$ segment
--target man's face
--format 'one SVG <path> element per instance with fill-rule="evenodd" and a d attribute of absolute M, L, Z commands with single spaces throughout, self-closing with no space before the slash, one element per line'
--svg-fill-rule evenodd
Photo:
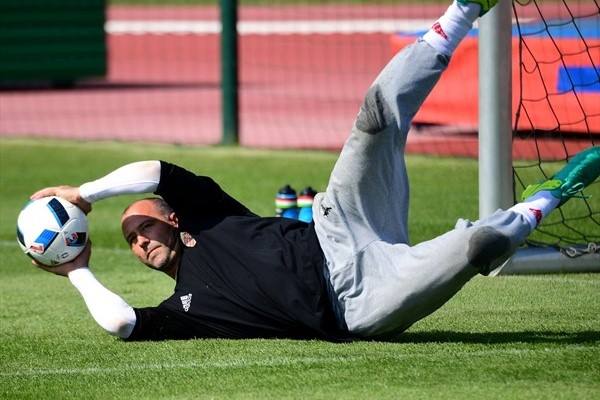
<path fill-rule="evenodd" d="M 176 262 L 178 249 L 177 232 L 178 223 L 175 214 L 166 215 L 158 209 L 153 201 L 147 200 L 142 200 L 133 204 L 123 215 L 121 221 L 123 234 L 135 256 L 143 263 L 151 268 L 167 272 L 175 267 L 174 262 Z"/>

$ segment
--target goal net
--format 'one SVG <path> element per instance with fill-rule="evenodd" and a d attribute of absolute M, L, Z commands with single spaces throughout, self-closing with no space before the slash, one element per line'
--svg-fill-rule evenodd
<path fill-rule="evenodd" d="M 520 194 L 528 184 L 548 179 L 576 153 L 585 148 L 600 144 L 600 7 L 597 0 L 567 1 L 514 0 L 513 5 L 513 58 L 515 54 L 514 45 L 518 46 L 518 60 L 513 60 L 513 67 L 518 63 L 518 69 L 513 68 L 513 88 L 519 89 L 512 98 L 518 100 L 513 121 L 513 173 L 515 185 L 515 201 L 520 200 Z M 572 199 L 546 218 L 528 240 L 528 247 L 509 262 L 504 272 L 536 272 L 600 270 L 600 182 L 596 181 L 577 198 Z"/>

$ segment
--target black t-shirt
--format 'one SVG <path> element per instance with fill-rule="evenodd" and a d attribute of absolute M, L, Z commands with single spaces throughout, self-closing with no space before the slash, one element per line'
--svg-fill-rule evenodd
<path fill-rule="evenodd" d="M 160 182 L 155 193 L 164 198 L 174 210 L 179 219 L 179 231 L 189 233 L 196 243 L 192 248 L 184 246 L 173 295 L 156 307 L 134 309 L 136 314 L 136 324 L 129 340 L 181 339 L 207 337 L 238 338 L 269 337 L 343 339 L 347 334 L 337 329 L 323 275 L 324 258 L 314 230 L 314 225 L 283 218 L 260 218 L 224 192 L 211 178 L 195 175 L 175 165 L 162 161 Z"/>

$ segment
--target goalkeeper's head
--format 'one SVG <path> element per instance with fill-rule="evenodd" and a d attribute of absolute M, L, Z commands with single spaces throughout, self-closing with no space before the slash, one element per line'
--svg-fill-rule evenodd
<path fill-rule="evenodd" d="M 171 207 L 162 198 L 147 198 L 134 202 L 124 210 L 121 219 L 122 232 L 132 252 L 142 263 L 151 268 L 164 272 L 174 278 L 178 267 L 181 249 L 181 245 L 178 239 L 178 230 L 179 224 L 177 216 Z"/>

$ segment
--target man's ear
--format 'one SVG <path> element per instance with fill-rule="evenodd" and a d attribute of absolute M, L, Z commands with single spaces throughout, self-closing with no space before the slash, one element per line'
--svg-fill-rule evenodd
<path fill-rule="evenodd" d="M 177 215 L 173 212 L 169 214 L 168 219 L 169 223 L 176 228 L 180 227 L 179 226 L 178 219 Z"/>

